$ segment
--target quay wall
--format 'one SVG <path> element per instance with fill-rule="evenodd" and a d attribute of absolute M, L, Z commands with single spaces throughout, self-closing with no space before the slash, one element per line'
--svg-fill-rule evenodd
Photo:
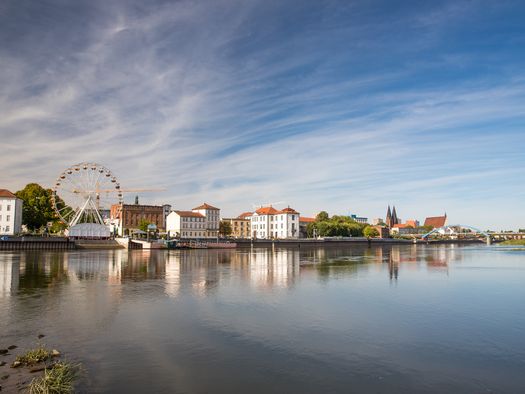
<path fill-rule="evenodd" d="M 7 240 L 0 241 L 0 250 L 72 250 L 76 248 L 75 242 L 67 238 L 57 237 L 11 237 Z"/>

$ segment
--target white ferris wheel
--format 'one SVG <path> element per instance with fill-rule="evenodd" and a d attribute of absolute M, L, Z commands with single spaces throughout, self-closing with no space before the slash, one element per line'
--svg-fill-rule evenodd
<path fill-rule="evenodd" d="M 83 223 L 105 224 L 101 210 L 110 209 L 111 205 L 116 204 L 122 204 L 123 197 L 119 182 L 109 169 L 96 163 L 84 162 L 72 166 L 63 171 L 57 179 L 53 188 L 52 203 L 55 211 L 62 221 L 70 227 Z"/>

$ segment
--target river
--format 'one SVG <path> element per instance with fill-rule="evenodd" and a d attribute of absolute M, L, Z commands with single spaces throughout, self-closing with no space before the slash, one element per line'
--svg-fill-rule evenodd
<path fill-rule="evenodd" d="M 348 247 L 164 251 L 132 251 L 0 252 L 0 348 L 15 343 L 21 349 L 36 345 L 36 335 L 45 334 L 44 342 L 60 349 L 68 359 L 81 362 L 86 373 L 79 387 L 81 392 L 99 393 L 485 393 L 524 393 L 525 389 L 525 250 L 495 246 L 421 245 L 398 245 L 370 247 L 353 245 Z"/>

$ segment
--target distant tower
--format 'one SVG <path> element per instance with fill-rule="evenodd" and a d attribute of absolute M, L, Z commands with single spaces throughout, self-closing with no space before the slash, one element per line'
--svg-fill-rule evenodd
<path fill-rule="evenodd" d="M 139 205 L 139 197 L 137 194 L 135 197 L 135 205 Z"/>
<path fill-rule="evenodd" d="M 391 224 L 392 218 L 392 214 L 390 208 L 390 206 L 388 206 L 386 217 L 385 224 L 388 226 L 386 227 L 390 227 L 393 225 Z"/>
<path fill-rule="evenodd" d="M 397 215 L 395 206 L 393 206 L 392 215 L 392 225 L 391 227 L 393 227 L 393 225 L 399 224 L 399 221 Z"/>

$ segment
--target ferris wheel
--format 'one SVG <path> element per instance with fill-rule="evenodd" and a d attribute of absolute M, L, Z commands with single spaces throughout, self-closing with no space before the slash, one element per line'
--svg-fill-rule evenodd
<path fill-rule="evenodd" d="M 121 204 L 123 199 L 120 185 L 116 178 L 109 169 L 96 163 L 84 162 L 72 166 L 63 171 L 57 179 L 54 186 L 52 196 L 52 202 L 54 209 L 61 220 L 70 227 L 80 223 L 92 223 L 104 225 L 103 217 L 100 210 L 109 209 L 114 204 Z"/>

